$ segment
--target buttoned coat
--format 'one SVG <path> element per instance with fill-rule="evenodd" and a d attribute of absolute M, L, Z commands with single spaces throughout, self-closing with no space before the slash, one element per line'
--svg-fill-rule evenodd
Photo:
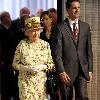
<path fill-rule="evenodd" d="M 68 19 L 66 18 L 63 22 L 59 23 L 53 30 L 53 34 L 51 44 L 52 54 L 54 61 L 56 65 L 56 69 L 58 74 L 63 73 L 61 72 L 66 72 L 68 74 L 72 81 L 74 81 L 76 76 L 77 76 L 78 72 L 78 67 L 79 63 L 80 63 L 82 71 L 83 71 L 84 75 L 87 80 L 89 79 L 89 72 L 92 72 L 93 70 L 93 56 L 92 52 L 91 37 L 90 26 L 86 23 L 80 20 L 78 21 L 79 29 L 79 36 L 77 44 L 75 42 L 73 38 L 72 31 L 71 27 L 70 26 Z"/>

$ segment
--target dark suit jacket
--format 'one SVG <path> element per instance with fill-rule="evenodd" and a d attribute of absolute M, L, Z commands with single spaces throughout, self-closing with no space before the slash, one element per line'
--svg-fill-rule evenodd
<path fill-rule="evenodd" d="M 51 44 L 52 54 L 54 61 L 56 65 L 56 69 L 58 73 L 59 74 L 65 71 L 70 77 L 72 81 L 76 79 L 75 78 L 78 72 L 78 64 L 79 62 L 85 75 L 85 78 L 88 79 L 89 77 L 89 72 L 92 72 L 93 70 L 93 57 L 92 50 L 91 39 L 91 35 L 90 28 L 88 24 L 79 20 L 79 39 L 77 45 L 76 44 L 74 41 L 72 34 L 71 28 L 69 24 L 68 19 L 65 19 L 63 22 L 58 24 L 53 31 L 52 41 Z"/>
<path fill-rule="evenodd" d="M 12 21 L 12 26 L 11 24 L 10 30 L 12 31 L 12 35 L 15 40 L 14 42 L 15 46 L 15 48 L 20 41 L 21 40 L 26 38 L 25 34 L 23 30 L 24 29 L 24 25 L 22 24 L 21 19 L 18 18 Z"/>
<path fill-rule="evenodd" d="M 40 33 L 40 37 L 41 39 L 46 41 L 50 43 L 48 44 L 51 44 L 51 39 L 53 34 L 51 33 L 50 37 L 49 39 L 47 38 L 45 29 Z M 53 26 L 51 30 L 52 33 L 53 28 Z"/>
<path fill-rule="evenodd" d="M 0 57 L 2 62 L 8 65 L 9 61 L 10 61 L 9 57 L 10 47 L 10 34 L 9 30 L 4 27 L 4 26 L 0 24 L 0 47 L 1 51 L 0 49 L 1 53 Z"/>

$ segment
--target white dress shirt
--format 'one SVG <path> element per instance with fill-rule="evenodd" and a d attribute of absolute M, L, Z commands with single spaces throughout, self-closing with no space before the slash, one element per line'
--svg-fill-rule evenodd
<path fill-rule="evenodd" d="M 76 23 L 76 28 L 79 29 L 78 23 L 78 19 L 77 19 L 74 21 L 73 21 L 69 18 L 68 18 L 70 26 L 73 32 L 73 23 Z"/>

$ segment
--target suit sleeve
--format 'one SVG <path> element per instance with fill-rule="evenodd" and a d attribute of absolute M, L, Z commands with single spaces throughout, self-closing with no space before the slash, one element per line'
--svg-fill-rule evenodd
<path fill-rule="evenodd" d="M 87 48 L 87 55 L 89 67 L 89 72 L 93 72 L 93 54 L 92 50 L 91 37 L 90 26 L 88 30 L 88 35 Z"/>
<path fill-rule="evenodd" d="M 53 29 L 52 33 L 53 35 L 52 36 L 51 43 L 51 47 L 52 55 L 56 68 L 57 73 L 59 74 L 65 71 L 64 68 L 62 58 L 62 33 L 60 27 L 61 26 L 57 26 Z"/>

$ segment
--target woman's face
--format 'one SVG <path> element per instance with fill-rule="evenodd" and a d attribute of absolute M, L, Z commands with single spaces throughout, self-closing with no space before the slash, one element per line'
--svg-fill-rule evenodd
<path fill-rule="evenodd" d="M 43 27 L 47 28 L 47 27 L 52 25 L 52 18 L 48 17 L 50 16 L 46 14 L 42 16 Z"/>
<path fill-rule="evenodd" d="M 37 41 L 38 39 L 39 41 L 40 33 L 40 29 L 35 29 L 28 32 L 29 39 L 33 42 Z"/>

